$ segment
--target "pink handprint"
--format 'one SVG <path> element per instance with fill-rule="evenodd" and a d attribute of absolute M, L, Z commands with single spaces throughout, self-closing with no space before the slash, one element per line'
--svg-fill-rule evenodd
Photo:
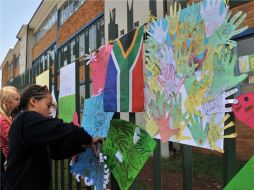
<path fill-rule="evenodd" d="M 159 83 L 165 88 L 165 92 L 167 97 L 170 99 L 171 95 L 174 94 L 178 94 L 181 88 L 184 81 L 184 77 L 180 77 L 176 76 L 176 71 L 173 64 L 166 64 L 162 70 L 161 71 L 162 75 L 159 75 L 158 78 Z"/>
<path fill-rule="evenodd" d="M 171 129 L 169 125 L 170 118 L 170 114 L 165 114 L 165 115 L 156 119 L 156 123 L 159 129 L 160 135 L 162 142 L 167 142 L 169 139 L 169 137 L 179 132 L 179 128 Z"/>

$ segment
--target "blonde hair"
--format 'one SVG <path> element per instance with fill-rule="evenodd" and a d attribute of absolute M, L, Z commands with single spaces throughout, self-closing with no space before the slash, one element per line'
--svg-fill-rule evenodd
<path fill-rule="evenodd" d="M 12 92 L 16 92 L 19 93 L 18 89 L 12 86 L 6 86 L 0 89 L 0 115 L 7 119 L 9 119 L 10 113 L 11 115 L 8 105 L 9 100 L 10 100 L 14 93 Z"/>

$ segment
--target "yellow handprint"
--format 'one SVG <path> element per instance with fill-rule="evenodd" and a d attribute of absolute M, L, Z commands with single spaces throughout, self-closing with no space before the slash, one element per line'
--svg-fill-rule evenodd
<path fill-rule="evenodd" d="M 220 128 L 220 126 L 231 116 L 228 114 L 216 125 L 214 122 L 215 118 L 215 114 L 213 114 L 211 120 L 209 124 L 208 139 L 208 141 L 212 150 L 214 150 L 218 151 L 222 153 L 224 153 L 224 150 L 220 148 L 216 145 L 216 143 L 219 139 L 226 138 L 234 138 L 238 135 L 235 133 L 233 133 L 229 135 L 223 135 L 220 133 L 227 129 L 233 126 L 234 126 L 234 122 L 232 121 L 225 126 L 226 127 Z"/>
<path fill-rule="evenodd" d="M 166 17 L 168 22 L 169 28 L 169 33 L 172 37 L 175 34 L 178 29 L 179 25 L 180 16 L 181 12 L 181 6 L 179 2 L 178 7 L 178 11 L 177 8 L 177 3 L 175 0 L 174 7 L 171 5 L 170 8 L 169 17 Z"/>

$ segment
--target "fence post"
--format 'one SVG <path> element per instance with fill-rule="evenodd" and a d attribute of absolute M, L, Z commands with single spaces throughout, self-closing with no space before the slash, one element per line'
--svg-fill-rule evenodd
<path fill-rule="evenodd" d="M 188 145 L 183 145 L 182 143 L 181 147 L 183 159 L 182 158 L 183 166 L 183 189 L 186 190 L 192 190 L 192 147 Z"/>
<path fill-rule="evenodd" d="M 236 142 L 235 138 L 231 138 L 229 139 L 225 138 L 224 141 L 224 150 L 225 152 L 223 156 L 223 174 L 224 186 L 228 185 L 227 184 L 233 177 L 236 173 L 237 172 L 237 168 L 236 151 Z M 235 126 L 229 128 L 224 131 L 224 135 L 228 135 L 234 133 L 235 131 Z M 225 127 L 230 121 L 234 120 L 234 116 L 231 112 L 230 116 L 230 120 L 227 120 L 225 123 Z M 232 96 L 231 98 L 233 98 Z"/>
<path fill-rule="evenodd" d="M 153 161 L 153 169 L 154 177 L 153 175 L 154 179 L 154 189 L 157 190 L 161 190 L 161 151 L 160 140 L 155 139 L 157 143 L 157 145 L 154 150 Z"/>

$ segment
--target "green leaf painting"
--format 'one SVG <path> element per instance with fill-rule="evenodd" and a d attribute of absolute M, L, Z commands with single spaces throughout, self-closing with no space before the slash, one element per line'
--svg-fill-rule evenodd
<path fill-rule="evenodd" d="M 147 132 L 140 128 L 136 125 L 127 121 L 121 120 L 112 120 L 108 136 L 105 141 L 102 148 L 102 153 L 107 156 L 107 165 L 116 179 L 118 183 L 121 190 L 127 190 L 133 182 L 136 177 L 155 148 L 156 142 L 151 138 Z M 135 136 L 139 138 L 137 141 L 134 140 Z M 138 133 L 134 131 L 140 131 Z"/>

